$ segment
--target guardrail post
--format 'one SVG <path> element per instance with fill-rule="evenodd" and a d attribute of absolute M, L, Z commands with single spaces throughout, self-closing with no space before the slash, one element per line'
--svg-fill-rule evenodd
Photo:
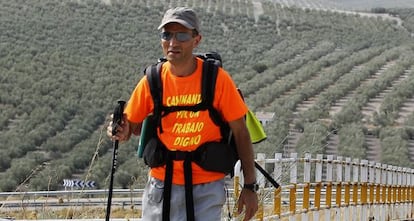
<path fill-rule="evenodd" d="M 397 172 L 396 170 L 397 176 L 397 184 L 396 188 L 397 196 L 397 201 L 396 205 L 397 209 L 397 218 L 402 218 L 403 216 L 403 212 L 404 212 L 403 208 L 402 191 L 403 186 L 402 183 L 402 167 L 397 167 Z"/>
<path fill-rule="evenodd" d="M 235 164 L 234 171 L 234 176 L 233 181 L 234 185 L 233 186 L 234 190 L 233 195 L 233 200 L 234 198 L 236 202 L 240 195 L 241 190 L 240 189 L 240 183 L 244 181 L 241 178 L 241 164 L 240 160 Z M 236 217 L 237 217 L 237 209 L 235 209 L 233 212 L 233 216 Z M 234 207 L 236 208 L 236 206 Z"/>
<path fill-rule="evenodd" d="M 257 177 L 259 186 L 261 187 L 258 193 L 259 199 L 258 211 L 257 211 L 256 215 L 256 219 L 258 219 L 261 221 L 263 221 L 264 215 L 264 206 L 265 196 L 264 192 L 265 182 L 265 178 L 262 173 L 257 173 Z M 265 169 L 265 163 L 266 155 L 263 153 L 258 153 L 257 156 L 257 161 L 260 166 Z"/>
<path fill-rule="evenodd" d="M 343 181 L 342 174 L 342 169 L 343 160 L 341 156 L 337 156 L 336 163 L 336 193 L 335 191 L 336 196 L 335 200 L 336 212 L 336 221 L 340 221 L 341 216 L 341 210 L 342 192 L 342 179 Z"/>
<path fill-rule="evenodd" d="M 408 188 L 407 174 L 408 168 L 404 168 L 406 167 L 402 168 L 402 206 L 404 210 L 403 218 L 408 218 L 408 205 L 407 196 Z"/>
<path fill-rule="evenodd" d="M 392 219 L 393 217 L 393 209 L 392 205 L 393 201 L 393 175 L 392 170 L 393 166 L 392 165 L 388 165 L 387 170 L 387 197 L 388 211 L 387 220 Z"/>
<path fill-rule="evenodd" d="M 408 217 L 411 218 L 413 217 L 412 211 L 413 212 L 412 206 L 413 206 L 412 190 L 413 182 L 413 169 L 409 168 L 407 170 L 407 193 L 408 211 L 409 214 Z"/>
<path fill-rule="evenodd" d="M 375 162 L 373 161 L 369 161 L 368 168 L 368 188 L 369 192 L 368 197 L 368 206 L 367 204 L 368 210 L 368 215 L 370 221 L 372 216 L 373 218 L 374 216 L 374 205 L 375 187 L 374 183 L 375 181 Z"/>
<path fill-rule="evenodd" d="M 398 201 L 398 170 L 397 172 L 398 168 L 397 166 L 392 166 L 392 172 L 393 176 L 392 183 L 393 188 L 392 186 L 393 195 L 392 199 L 393 207 L 393 218 L 398 218 L 398 213 L 397 204 L 396 204 Z"/>
<path fill-rule="evenodd" d="M 311 159 L 311 155 L 310 153 L 306 153 L 304 159 L 304 176 L 303 180 L 304 184 L 303 191 L 303 204 L 302 208 L 303 208 L 302 218 L 301 220 L 303 221 L 307 221 L 309 218 L 308 214 L 309 210 L 310 202 L 310 181 L 311 165 L 310 161 Z"/>
<path fill-rule="evenodd" d="M 323 155 L 321 154 L 317 154 L 316 158 L 315 169 L 315 184 L 316 182 L 315 190 L 315 194 L 314 198 L 315 204 L 315 208 L 316 210 L 313 215 L 313 220 L 319 220 L 319 212 L 321 208 L 320 204 L 321 202 L 322 178 L 322 173 Z"/>
<path fill-rule="evenodd" d="M 413 204 L 412 191 L 413 193 L 412 187 L 413 189 L 413 169 L 409 168 L 407 170 L 407 193 L 408 211 L 408 218 L 413 218 L 413 210 L 412 208 Z"/>
<path fill-rule="evenodd" d="M 274 209 L 273 207 L 274 214 L 278 216 L 279 219 L 281 215 L 282 191 L 281 193 L 282 187 L 281 183 L 282 171 L 282 153 L 277 153 L 275 154 L 274 173 L 274 177 L 276 181 L 280 184 L 280 187 L 276 189 L 275 188 L 274 195 Z"/>
<path fill-rule="evenodd" d="M 381 208 L 381 221 L 385 221 L 388 217 L 388 211 L 387 198 L 388 200 L 387 192 L 388 188 L 387 184 L 388 170 L 388 166 L 385 164 L 382 165 L 381 176 L 381 183 L 382 187 L 381 200 L 382 201 Z"/>
<path fill-rule="evenodd" d="M 262 188 L 260 188 L 258 193 L 259 197 L 259 207 L 256 213 L 256 219 L 263 221 L 264 213 L 264 202 L 266 197 L 265 196 L 264 192 L 265 182 L 266 180 L 262 173 L 256 173 L 258 185 Z M 265 169 L 266 167 L 266 154 L 262 153 L 258 153 L 257 156 L 257 162 L 261 167 Z"/>
<path fill-rule="evenodd" d="M 262 153 L 257 153 L 257 156 L 256 161 L 261 167 L 265 169 L 266 154 Z M 256 173 L 257 181 L 260 187 L 264 187 L 265 185 L 266 179 L 262 173 L 258 172 Z"/>
<path fill-rule="evenodd" d="M 352 205 L 351 210 L 352 216 L 352 220 L 357 220 L 358 214 L 358 199 L 359 181 L 359 159 L 354 159 L 353 162 L 353 167 L 352 176 L 353 174 L 352 183 Z"/>
<path fill-rule="evenodd" d="M 333 165 L 332 163 L 333 159 L 333 155 L 329 155 L 327 156 L 326 165 L 326 203 L 325 201 L 326 206 L 325 213 L 324 211 L 325 216 L 325 220 L 327 221 L 331 220 L 331 210 L 332 200 L 332 184 L 333 178 L 332 180 L 333 174 Z"/>
<path fill-rule="evenodd" d="M 405 202 L 407 211 L 406 212 L 406 218 L 410 218 L 411 211 L 410 206 L 410 200 L 409 196 L 411 183 L 410 178 L 410 174 L 411 170 L 410 168 L 406 168 L 405 173 Z"/>
<path fill-rule="evenodd" d="M 413 218 L 414 216 L 413 211 L 414 213 L 413 205 L 414 205 L 413 201 L 414 203 L 414 169 L 410 169 L 409 178 L 410 182 L 409 189 L 409 194 L 410 210 L 410 218 Z"/>
<path fill-rule="evenodd" d="M 374 210 L 374 216 L 373 214 L 374 220 L 380 220 L 381 214 L 381 210 L 380 208 L 382 203 L 383 203 L 381 200 L 381 163 L 375 163 L 375 182 L 374 187 L 375 185 Z"/>
<path fill-rule="evenodd" d="M 344 220 L 350 220 L 350 211 L 349 207 L 350 203 L 350 194 L 351 172 L 351 158 L 347 157 L 348 158 L 345 158 L 344 180 L 344 185 L 345 193 L 344 200 L 345 204 L 344 215 Z"/>
<path fill-rule="evenodd" d="M 368 160 L 361 160 L 361 164 L 360 165 L 361 169 L 360 173 L 361 173 L 361 216 L 361 221 L 367 221 L 368 215 L 367 211 L 368 195 Z"/>
<path fill-rule="evenodd" d="M 368 171 L 368 177 L 369 193 L 368 202 L 371 206 L 374 202 L 375 188 L 374 182 L 375 184 L 375 163 L 374 161 L 370 161 L 369 164 Z"/>
<path fill-rule="evenodd" d="M 290 188 L 289 199 L 289 213 L 290 211 L 289 220 L 291 221 L 295 221 L 296 219 L 295 215 L 296 211 L 296 198 L 297 178 L 297 153 L 291 153 L 291 157 L 293 161 L 292 160 L 293 163 L 290 168 L 290 184 L 293 186 Z"/>

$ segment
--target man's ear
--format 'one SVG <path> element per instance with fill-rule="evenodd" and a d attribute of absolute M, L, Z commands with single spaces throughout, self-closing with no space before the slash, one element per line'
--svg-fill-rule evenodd
<path fill-rule="evenodd" d="M 195 37 L 194 45 L 193 45 L 195 49 L 197 46 L 198 46 L 201 41 L 202 37 L 203 36 L 199 35 Z"/>

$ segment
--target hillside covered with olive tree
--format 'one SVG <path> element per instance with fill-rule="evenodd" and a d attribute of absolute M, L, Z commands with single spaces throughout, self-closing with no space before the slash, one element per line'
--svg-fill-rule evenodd
<path fill-rule="evenodd" d="M 254 112 L 275 112 L 275 117 L 264 127 L 269 137 L 266 141 L 256 145 L 254 150 L 271 156 L 276 152 L 288 152 L 333 154 L 403 166 L 413 166 L 414 152 L 414 9 L 402 8 L 380 8 L 389 17 L 381 17 L 374 14 L 365 15 L 291 5 L 283 5 L 276 1 L 226 0 L 189 1 L 133 0 L 115 1 L 1 0 L 0 5 L 0 191 L 29 190 L 51 190 L 62 189 L 62 179 L 80 179 L 97 181 L 98 187 L 106 187 L 111 165 L 112 143 L 105 135 L 106 126 L 117 100 L 126 100 L 140 78 L 144 67 L 155 62 L 161 55 L 157 27 L 164 11 L 169 7 L 183 5 L 194 7 L 201 17 L 203 39 L 198 51 L 218 51 L 223 59 L 223 66 L 227 69 L 243 92 L 247 103 Z M 147 169 L 136 153 L 138 138 L 120 145 L 115 183 L 115 188 L 143 187 Z"/>

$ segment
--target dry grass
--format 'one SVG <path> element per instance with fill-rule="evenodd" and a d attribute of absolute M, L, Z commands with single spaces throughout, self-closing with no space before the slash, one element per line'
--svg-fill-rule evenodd
<path fill-rule="evenodd" d="M 105 218 L 106 214 L 106 208 L 97 208 L 86 207 L 82 208 L 74 208 L 54 210 L 47 209 L 29 210 L 25 209 L 10 211 L 0 211 L 0 217 L 8 217 L 16 219 L 28 219 L 32 220 L 41 219 L 69 219 L 101 218 Z M 124 219 L 133 218 L 141 218 L 141 210 L 132 208 L 124 209 L 126 208 L 113 208 L 111 212 L 111 218 L 126 218 Z"/>

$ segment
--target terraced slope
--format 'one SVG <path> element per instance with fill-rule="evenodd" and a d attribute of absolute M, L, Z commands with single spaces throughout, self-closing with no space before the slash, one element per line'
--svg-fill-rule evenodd
<path fill-rule="evenodd" d="M 313 92 L 306 93 L 309 97 L 299 100 L 297 105 L 290 125 L 291 129 L 295 126 L 295 121 L 299 121 L 302 115 L 306 115 L 305 112 L 311 108 L 318 105 L 318 101 L 321 102 L 325 94 L 329 94 L 329 91 L 335 91 L 337 85 L 333 84 L 338 81 L 340 85 L 341 79 L 346 79 L 346 76 L 355 75 L 359 69 L 361 64 L 357 64 L 356 66 L 351 65 L 347 67 L 343 67 L 344 63 L 350 62 L 345 60 L 337 64 L 338 67 L 342 67 L 342 69 L 335 69 L 335 66 L 332 66 L 325 69 L 325 73 L 316 78 L 312 79 L 312 81 L 306 83 L 309 84 L 308 88 L 313 88 Z M 361 56 L 358 62 L 363 62 L 372 59 L 373 56 L 379 55 L 380 51 L 377 50 L 373 50 L 366 54 L 367 50 L 362 50 L 358 56 L 356 52 L 353 56 L 355 57 Z M 292 99 L 293 93 L 289 93 L 284 99 L 291 101 Z M 302 93 L 305 88 L 303 84 L 302 87 L 295 93 Z M 331 70 L 341 70 L 333 74 Z M 348 74 L 343 74 L 348 70 L 350 70 Z M 352 56 L 348 56 L 346 57 L 351 58 Z"/>
<path fill-rule="evenodd" d="M 408 79 L 409 75 L 409 71 L 407 70 L 403 74 L 393 81 L 392 81 L 390 86 L 389 86 L 384 90 L 378 94 L 378 95 L 371 99 L 369 101 L 362 109 L 362 114 L 364 115 L 363 120 L 363 121 L 368 122 L 372 122 L 373 120 L 374 113 L 378 113 L 380 109 L 380 105 L 384 102 L 384 99 L 386 95 L 391 93 L 392 89 L 395 88 L 399 87 L 401 83 L 407 79 Z M 414 109 L 410 109 L 412 110 L 407 110 L 407 112 L 411 112 L 414 111 Z"/>
<path fill-rule="evenodd" d="M 331 134 L 328 138 L 327 144 L 325 152 L 328 155 L 332 155 L 336 156 L 340 155 L 338 151 L 339 139 L 338 135 L 334 134 Z"/>
<path fill-rule="evenodd" d="M 366 10 L 372 7 L 379 7 L 392 8 L 396 7 L 407 8 L 414 8 L 414 3 L 410 2 L 412 1 L 400 0 L 392 1 L 392 2 L 384 0 L 369 0 L 361 1 L 353 0 L 347 1 L 325 0 L 273 0 L 271 1 L 276 2 L 286 7 L 290 7 L 295 6 L 303 8 L 315 9 L 324 10 L 336 10 L 340 9 L 345 10 Z"/>
<path fill-rule="evenodd" d="M 372 82 L 378 79 L 388 68 L 392 67 L 396 63 L 391 61 L 387 63 L 378 70 L 375 74 L 371 75 L 367 78 L 361 81 L 358 87 L 348 92 L 345 96 L 341 98 L 333 104 L 329 111 L 329 116 L 333 116 L 340 112 L 352 98 L 356 96 L 357 93 L 360 89 L 365 87 Z"/>
<path fill-rule="evenodd" d="M 0 2 L 0 107 L 2 111 L 0 118 L 0 191 L 11 191 L 17 189 L 59 189 L 63 179 L 78 178 L 95 180 L 101 188 L 107 186 L 110 159 L 112 155 L 111 141 L 105 136 L 105 128 L 116 100 L 127 99 L 136 82 L 142 75 L 142 68 L 154 62 L 161 54 L 156 28 L 163 10 L 169 7 L 184 5 L 196 8 L 202 18 L 203 39 L 198 51 L 218 51 L 222 55 L 224 66 L 244 93 L 247 103 L 252 110 L 275 112 L 275 119 L 266 126 L 268 140 L 255 146 L 256 152 L 264 152 L 271 156 L 275 152 L 328 153 L 379 160 L 386 163 L 396 159 L 386 159 L 382 153 L 411 151 L 413 133 L 410 129 L 414 124 L 410 100 L 414 97 L 412 81 L 413 45 L 410 33 L 394 20 L 381 19 L 331 11 L 335 6 L 322 1 L 300 1 L 309 8 L 321 7 L 322 11 L 293 7 L 292 1 L 285 2 L 249 0 L 176 0 L 102 1 L 4 0 Z M 136 157 L 137 137 L 130 142 L 121 145 L 115 187 L 143 186 L 148 170 Z M 375 108 L 368 108 L 376 98 Z M 332 111 L 337 103 L 340 108 Z M 395 156 L 404 160 L 404 156 Z"/>
<path fill-rule="evenodd" d="M 396 122 L 398 125 L 402 125 L 405 121 L 408 116 L 414 112 L 414 97 L 410 97 L 412 98 L 407 99 L 402 105 L 399 112 L 398 118 L 396 121 Z"/>
<path fill-rule="evenodd" d="M 374 136 L 368 135 L 367 135 L 365 139 L 365 140 L 367 147 L 367 152 L 366 159 L 370 161 L 381 162 L 381 152 L 382 154 L 380 142 L 378 138 Z"/>
<path fill-rule="evenodd" d="M 409 144 L 408 142 L 408 147 L 409 157 L 410 161 L 414 161 L 414 140 L 410 140 Z"/>
<path fill-rule="evenodd" d="M 409 70 L 400 71 L 396 67 L 397 74 L 389 73 L 388 76 L 380 76 L 385 72 L 393 72 L 393 70 L 389 71 L 399 60 L 393 53 L 387 55 L 394 58 L 388 61 L 382 59 L 375 59 L 371 58 L 366 64 L 360 64 L 353 67 L 349 73 L 349 75 L 355 75 L 362 71 L 366 73 L 367 78 L 361 78 L 358 84 L 359 86 L 350 91 L 347 91 L 342 97 L 335 99 L 337 100 L 329 109 L 329 115 L 332 117 L 341 112 L 346 105 L 354 100 L 362 100 L 358 96 L 364 89 L 372 87 L 375 84 L 377 88 L 383 81 L 381 78 L 387 79 L 389 76 L 390 80 L 387 80 L 389 86 L 382 88 L 386 88 L 375 93 L 376 95 L 369 99 L 365 104 L 361 105 L 360 109 L 362 116 L 362 121 L 369 127 L 380 108 L 379 108 L 384 101 L 385 95 L 390 93 L 392 88 L 398 88 L 402 83 L 408 79 Z M 325 87 L 321 92 L 321 93 L 301 101 L 293 113 L 290 126 L 291 130 L 298 125 L 295 122 L 302 121 L 301 116 L 306 116 L 306 112 L 318 105 L 318 100 L 323 98 L 325 94 L 329 94 L 330 90 L 335 91 L 339 86 L 332 83 L 329 87 Z M 367 148 L 366 153 L 366 159 L 373 160 L 381 161 L 381 146 L 379 138 L 367 135 L 365 143 Z M 337 148 L 332 145 L 332 143 L 338 143 L 338 137 L 334 138 L 337 142 L 332 141 L 332 136 L 329 136 L 326 143 L 326 153 L 331 154 L 338 153 Z M 289 133 L 289 140 L 297 142 L 303 134 L 299 132 Z M 286 94 L 290 101 L 294 93 L 290 91 Z M 292 142 L 290 142 L 287 149 L 292 153 Z M 347 75 L 341 75 L 342 79 L 337 79 L 339 80 L 346 79 Z M 302 89 L 304 84 L 300 84 L 298 87 Z M 369 109 L 370 106 L 375 106 L 375 109 Z M 405 64 L 403 58 L 401 64 Z M 371 67 L 371 69 L 366 69 L 367 67 Z M 311 80 L 316 80 L 316 77 Z"/>

